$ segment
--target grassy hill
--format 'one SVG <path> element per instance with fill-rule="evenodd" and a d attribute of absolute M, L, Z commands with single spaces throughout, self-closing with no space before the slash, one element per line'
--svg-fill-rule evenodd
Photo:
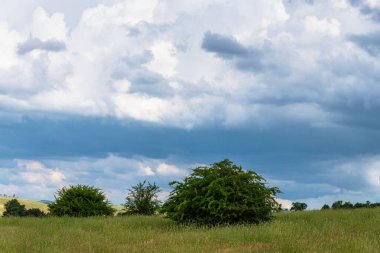
<path fill-rule="evenodd" d="M 25 205 L 27 209 L 34 208 L 38 208 L 44 211 L 45 212 L 49 211 L 48 210 L 47 204 L 37 201 L 30 200 L 21 198 L 16 198 L 20 203 Z M 15 198 L 12 197 L 0 197 L 0 218 L 4 210 L 4 204 L 10 200 Z M 113 205 L 112 207 L 116 209 L 116 214 L 122 211 L 124 207 L 125 206 L 119 205 Z"/>
<path fill-rule="evenodd" d="M 42 203 L 37 201 L 34 201 L 26 199 L 20 198 L 16 198 L 20 203 L 25 205 L 27 209 L 34 208 L 38 208 L 46 212 L 47 210 L 47 204 Z M 9 197 L 0 197 L 0 216 L 1 216 L 4 210 L 4 204 L 10 200 L 15 198 Z"/>
<path fill-rule="evenodd" d="M 116 253 L 120 252 L 290 252 L 295 253 L 322 252 L 369 253 L 380 252 L 380 208 L 372 209 L 312 211 L 293 213 L 282 213 L 276 215 L 276 219 L 272 222 L 257 226 L 253 225 L 246 225 L 210 228 L 203 228 L 179 226 L 169 220 L 159 217 L 142 217 L 136 216 L 126 217 L 62 218 L 53 217 L 40 219 L 26 218 L 7 218 L 0 219 L 0 251 L 9 253 L 18 252 L 38 253 L 57 252 L 67 253 L 72 252 Z"/>

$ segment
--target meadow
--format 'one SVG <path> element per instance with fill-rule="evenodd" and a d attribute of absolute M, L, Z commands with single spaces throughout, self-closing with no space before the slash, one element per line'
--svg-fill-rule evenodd
<path fill-rule="evenodd" d="M 278 213 L 272 222 L 259 225 L 245 225 L 208 228 L 199 228 L 192 226 L 180 226 L 167 219 L 158 216 L 150 217 L 135 216 L 125 217 L 59 218 L 52 217 L 46 218 L 0 218 L 0 246 L 1 252 L 55 253 L 74 252 L 97 252 L 101 253 L 128 252 L 301 252 L 367 252 L 371 253 L 380 252 L 380 208 L 364 209 L 291 212 Z"/>

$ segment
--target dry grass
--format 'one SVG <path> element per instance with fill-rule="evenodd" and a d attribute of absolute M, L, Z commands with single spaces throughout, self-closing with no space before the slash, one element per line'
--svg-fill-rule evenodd
<path fill-rule="evenodd" d="M 20 203 L 26 205 L 24 206 L 28 209 L 33 208 L 38 208 L 46 212 L 47 212 L 47 204 L 41 203 L 43 202 L 34 201 L 26 199 L 20 198 L 16 198 Z M 10 200 L 15 199 L 15 198 L 9 197 L 0 197 L 0 215 L 3 213 L 4 209 L 4 204 Z"/>

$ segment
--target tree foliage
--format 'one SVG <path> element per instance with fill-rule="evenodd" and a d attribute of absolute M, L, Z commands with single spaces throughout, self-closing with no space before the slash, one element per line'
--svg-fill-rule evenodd
<path fill-rule="evenodd" d="M 58 190 L 55 197 L 55 202 L 48 205 L 49 210 L 52 215 L 61 216 L 73 216 L 78 217 L 97 216 L 112 215 L 115 211 L 111 206 L 104 193 L 99 189 L 91 186 L 83 185 L 78 185 L 76 186 L 64 187 Z"/>
<path fill-rule="evenodd" d="M 289 210 L 294 211 L 301 211 L 306 210 L 307 206 L 307 204 L 306 203 L 298 202 L 293 202 L 292 205 L 291 209 Z"/>
<path fill-rule="evenodd" d="M 4 204 L 5 211 L 3 212 L 3 216 L 26 216 L 26 211 L 25 205 L 20 204 L 20 203 L 17 199 L 14 199 L 10 200 Z"/>
<path fill-rule="evenodd" d="M 153 215 L 158 209 L 160 205 L 160 201 L 157 198 L 157 194 L 161 191 L 158 186 L 154 183 L 152 184 L 145 181 L 134 186 L 130 189 L 127 197 L 126 198 L 125 208 L 127 209 L 126 214 L 135 215 L 135 214 L 142 215 Z"/>
<path fill-rule="evenodd" d="M 30 208 L 32 209 L 27 209 L 26 212 L 26 216 L 31 217 L 45 217 L 46 215 L 46 213 L 41 210 L 37 208 Z"/>
<path fill-rule="evenodd" d="M 328 204 L 324 204 L 321 209 L 322 210 L 326 210 L 330 209 L 330 206 Z"/>
<path fill-rule="evenodd" d="M 344 201 L 339 200 L 337 201 L 335 201 L 332 205 L 332 207 L 331 205 L 332 209 L 338 209 L 342 208 L 343 202 Z"/>
<path fill-rule="evenodd" d="M 234 224 L 235 223 L 258 223 L 272 219 L 272 212 L 280 207 L 275 200 L 276 194 L 280 192 L 278 188 L 274 187 L 267 187 L 265 179 L 253 171 L 244 171 L 241 166 L 237 166 L 227 159 L 220 162 L 215 163 L 210 166 L 204 166 L 198 167 L 193 170 L 192 174 L 186 177 L 183 182 L 174 181 L 169 184 L 174 188 L 168 199 L 164 204 L 161 210 L 171 219 L 180 223 L 195 223 L 201 225 Z"/>
<path fill-rule="evenodd" d="M 358 203 L 353 204 L 350 202 L 344 202 L 341 200 L 337 200 L 339 201 L 335 201 L 332 205 L 332 209 L 348 209 L 365 208 L 371 208 L 380 207 L 380 202 L 371 203 L 370 201 L 366 201 L 365 203 L 356 202 Z"/>
<path fill-rule="evenodd" d="M 6 217 L 12 216 L 23 217 L 27 216 L 30 217 L 42 217 L 47 215 L 41 210 L 37 208 L 27 209 L 26 210 L 25 205 L 22 205 L 17 199 L 13 199 L 11 200 L 10 200 L 4 204 L 5 210 L 2 215 Z"/>

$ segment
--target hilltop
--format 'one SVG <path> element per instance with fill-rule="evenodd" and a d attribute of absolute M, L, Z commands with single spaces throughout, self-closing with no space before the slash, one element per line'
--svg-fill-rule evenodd
<path fill-rule="evenodd" d="M 23 198 L 11 197 L 0 197 L 0 217 L 1 217 L 4 210 L 4 204 L 10 200 L 12 199 L 16 199 L 28 209 L 33 208 L 38 208 L 45 212 L 49 211 L 48 210 L 48 206 L 47 203 L 43 203 L 47 201 L 35 201 Z M 112 205 L 114 206 L 111 206 L 117 210 L 116 213 L 120 212 L 123 210 L 124 206 L 120 205 Z"/>
<path fill-rule="evenodd" d="M 4 204 L 10 200 L 12 199 L 16 199 L 28 209 L 33 208 L 38 208 L 45 212 L 47 212 L 48 209 L 47 204 L 37 201 L 30 200 L 22 198 L 6 197 L 0 197 L 0 216 L 1 216 L 4 210 Z"/>

